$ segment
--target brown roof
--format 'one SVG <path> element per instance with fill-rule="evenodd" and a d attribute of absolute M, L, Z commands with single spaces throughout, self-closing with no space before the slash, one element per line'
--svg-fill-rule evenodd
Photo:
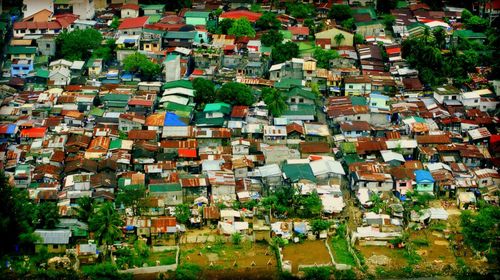
<path fill-rule="evenodd" d="M 196 139 L 189 139 L 184 141 L 176 140 L 165 140 L 161 141 L 160 146 L 162 148 L 188 148 L 193 149 L 198 147 L 198 143 Z"/>
<path fill-rule="evenodd" d="M 231 117 L 236 118 L 244 118 L 248 114 L 249 108 L 248 106 L 235 106 L 232 108 Z"/>
<path fill-rule="evenodd" d="M 303 153 L 326 153 L 330 152 L 330 148 L 328 143 L 324 142 L 301 142 L 300 145 L 300 152 Z"/>
<path fill-rule="evenodd" d="M 358 138 L 358 142 L 356 144 L 356 150 L 358 154 L 362 155 L 367 153 L 368 152 L 387 150 L 387 146 L 385 142 L 386 141 L 366 140 L 361 140 L 361 142 Z"/>
<path fill-rule="evenodd" d="M 438 135 L 418 135 L 416 140 L 418 144 L 447 144 L 451 143 L 450 137 L 446 134 L 442 134 Z"/>
<path fill-rule="evenodd" d="M 347 83 L 371 83 L 371 79 L 369 76 L 365 75 L 361 76 L 349 76 L 344 78 L 344 82 Z"/>
<path fill-rule="evenodd" d="M 90 143 L 92 139 L 93 138 L 83 135 L 72 134 L 69 138 L 66 144 L 66 146 L 77 146 L 81 148 L 87 148 Z"/>
<path fill-rule="evenodd" d="M 404 163 L 404 167 L 408 169 L 416 170 L 423 169 L 423 165 L 422 165 L 421 161 L 415 160 L 409 160 Z"/>
<path fill-rule="evenodd" d="M 389 131 L 385 132 L 385 135 L 387 139 L 400 139 L 401 137 L 400 133 L 397 131 Z"/>
<path fill-rule="evenodd" d="M 55 150 L 50 159 L 50 161 L 57 162 L 63 162 L 65 158 L 65 153 L 63 151 Z"/>
<path fill-rule="evenodd" d="M 395 179 L 400 180 L 411 180 L 415 179 L 414 170 L 403 167 L 393 167 L 390 171 L 390 173 Z"/>
<path fill-rule="evenodd" d="M 128 139 L 131 140 L 156 140 L 157 134 L 158 133 L 154 130 L 130 130 L 128 134 Z"/>
<path fill-rule="evenodd" d="M 403 78 L 403 83 L 405 90 L 417 91 L 418 90 L 423 90 L 423 85 L 418 78 Z"/>
<path fill-rule="evenodd" d="M 205 219 L 216 220 L 220 219 L 220 212 L 218 207 L 216 206 L 208 206 L 203 208 L 203 218 Z"/>
<path fill-rule="evenodd" d="M 342 122 L 340 125 L 341 130 L 344 131 L 367 131 L 371 130 L 371 126 L 368 122 L 364 121 L 352 121 L 348 122 Z"/>
<path fill-rule="evenodd" d="M 301 134 L 304 134 L 304 127 L 301 125 L 297 123 L 291 123 L 286 126 L 287 134 L 289 134 L 293 132 L 297 132 Z"/>

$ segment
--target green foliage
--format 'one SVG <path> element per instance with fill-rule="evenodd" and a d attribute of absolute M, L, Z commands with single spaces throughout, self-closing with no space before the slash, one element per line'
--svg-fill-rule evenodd
<path fill-rule="evenodd" d="M 142 211 L 145 207 L 144 203 L 144 199 L 146 195 L 146 190 L 145 186 L 141 185 L 140 186 L 134 185 L 127 185 L 129 186 L 120 187 L 118 193 L 116 197 L 116 204 L 120 206 L 122 205 L 126 207 L 130 207 L 134 216 L 140 216 Z"/>
<path fill-rule="evenodd" d="M 268 47 L 272 46 L 275 46 L 279 44 L 283 41 L 283 35 L 282 33 L 278 31 L 273 29 L 268 31 L 261 36 L 261 41 L 263 45 Z"/>
<path fill-rule="evenodd" d="M 347 270 L 334 270 L 333 275 L 334 273 L 334 279 L 343 280 L 353 280 L 358 279 L 355 272 L 351 269 Z M 383 1 L 379 1 L 376 3 L 381 2 Z"/>
<path fill-rule="evenodd" d="M 114 51 L 116 46 L 115 44 L 115 40 L 111 39 L 107 40 L 105 45 L 101 46 L 92 52 L 92 57 L 97 58 L 103 59 L 104 62 L 108 62 L 112 60 L 114 55 Z"/>
<path fill-rule="evenodd" d="M 417 246 L 424 247 L 428 247 L 429 245 L 429 240 L 426 238 L 418 238 L 420 239 L 416 239 L 412 240 L 412 243 Z"/>
<path fill-rule="evenodd" d="M 365 43 L 365 39 L 364 39 L 363 35 L 359 34 L 355 34 L 354 37 L 354 43 L 357 44 L 363 44 Z"/>
<path fill-rule="evenodd" d="M 132 280 L 133 278 L 132 274 L 122 273 L 118 272 L 117 267 L 111 263 L 107 262 L 90 266 L 86 266 L 82 268 L 82 272 L 83 276 L 89 279 L 98 280 L 123 280 L 121 279 L 128 280 Z"/>
<path fill-rule="evenodd" d="M 352 266 L 356 266 L 356 262 L 355 262 L 354 258 L 348 249 L 348 244 L 345 236 L 343 235 L 337 235 L 331 240 L 333 255 L 334 253 L 334 258 L 337 263 L 347 264 Z"/>
<path fill-rule="evenodd" d="M 437 28 L 432 31 L 432 35 L 433 34 L 435 40 L 436 46 L 441 49 L 444 49 L 446 45 L 446 30 L 445 32 L 444 28 Z"/>
<path fill-rule="evenodd" d="M 228 33 L 231 27 L 233 26 L 234 20 L 230 19 L 222 19 L 218 24 L 216 32 L 218 34 L 230 34 Z"/>
<path fill-rule="evenodd" d="M 292 42 L 287 42 L 284 44 L 277 44 L 272 50 L 271 57 L 274 63 L 281 63 L 291 59 L 295 57 L 298 57 L 299 53 L 299 49 L 298 45 Z"/>
<path fill-rule="evenodd" d="M 202 271 L 202 268 L 198 265 L 190 263 L 187 263 L 179 265 L 175 273 L 174 279 L 179 280 L 194 280 L 199 279 L 200 275 Z"/>
<path fill-rule="evenodd" d="M 479 16 L 472 16 L 465 22 L 465 26 L 469 29 L 473 30 L 475 32 L 483 32 L 488 28 L 489 24 L 489 20 L 481 17 Z"/>
<path fill-rule="evenodd" d="M 205 104 L 214 102 L 216 98 L 215 91 L 215 87 L 212 81 L 202 78 L 198 77 L 193 80 L 193 87 L 195 91 L 196 89 L 194 100 L 198 107 L 200 108 L 204 107 Z"/>
<path fill-rule="evenodd" d="M 241 242 L 243 237 L 241 233 L 236 232 L 231 235 L 231 242 L 235 245 L 239 245 Z"/>
<path fill-rule="evenodd" d="M 461 14 L 461 19 L 463 22 L 467 22 L 473 15 L 469 10 L 465 9 L 464 9 Z"/>
<path fill-rule="evenodd" d="M 278 117 L 282 115 L 283 113 L 287 108 L 286 100 L 286 96 L 280 91 L 274 88 L 264 88 L 262 91 L 262 95 L 263 99 L 266 104 L 269 111 L 274 117 Z"/>
<path fill-rule="evenodd" d="M 343 40 L 345 40 L 345 36 L 341 33 L 338 33 L 338 34 L 334 36 L 334 40 L 336 43 L 338 47 L 339 47 Z"/>
<path fill-rule="evenodd" d="M 500 249 L 500 244 L 497 236 L 498 236 L 500 221 L 500 207 L 489 205 L 481 202 L 479 210 L 475 213 L 471 212 L 470 210 L 462 211 L 460 218 L 460 222 L 462 229 L 462 233 L 467 244 L 477 251 L 490 253 L 492 250 L 496 252 Z"/>
<path fill-rule="evenodd" d="M 147 259 L 150 255 L 150 251 L 149 247 L 144 240 L 140 239 L 139 239 L 134 242 L 134 249 L 137 255 L 142 259 Z"/>
<path fill-rule="evenodd" d="M 372 210 L 376 213 L 380 213 L 381 211 L 385 211 L 387 207 L 387 205 L 377 194 L 373 194 L 370 196 L 370 200 L 373 204 L 373 206 Z"/>
<path fill-rule="evenodd" d="M 376 8 L 377 11 L 383 13 L 389 13 L 391 9 L 395 9 L 397 5 L 398 0 L 380 0 L 382 1 L 377 1 Z"/>
<path fill-rule="evenodd" d="M 180 204 L 175 207 L 175 215 L 178 222 L 182 224 L 187 224 L 191 216 L 191 212 L 188 204 Z"/>
<path fill-rule="evenodd" d="M 43 202 L 38 205 L 36 210 L 37 214 L 37 226 L 38 228 L 49 229 L 54 229 L 59 222 L 60 215 L 59 214 L 59 209 L 56 203 L 54 202 Z"/>
<path fill-rule="evenodd" d="M 258 13 L 262 11 L 261 6 L 258 4 L 251 4 L 250 11 Z"/>
<path fill-rule="evenodd" d="M 322 202 L 318 194 L 314 191 L 309 195 L 304 198 L 303 196 L 299 203 L 300 207 L 299 208 L 301 216 L 305 218 L 309 218 L 316 217 L 320 215 L 322 210 Z"/>
<path fill-rule="evenodd" d="M 351 9 L 349 5 L 333 5 L 328 14 L 329 18 L 335 19 L 337 22 L 341 22 L 348 19 L 352 18 L 352 13 Z"/>
<path fill-rule="evenodd" d="M 90 56 L 90 50 L 94 50 L 98 48 L 101 44 L 103 38 L 101 33 L 95 29 L 86 29 L 84 30 L 79 29 L 69 32 L 65 31 L 58 35 L 56 40 L 57 48 L 59 56 L 71 61 L 78 60 L 87 60 Z"/>
<path fill-rule="evenodd" d="M 262 29 L 263 30 L 268 30 L 270 29 L 277 30 L 281 29 L 281 23 L 277 18 L 275 14 L 271 12 L 264 12 L 260 18 L 256 21 L 256 27 L 258 27 Z"/>
<path fill-rule="evenodd" d="M 332 273 L 332 268 L 330 267 L 309 267 L 311 268 L 307 268 L 303 269 L 304 273 L 304 279 L 311 280 L 325 280 L 330 279 L 330 277 Z"/>
<path fill-rule="evenodd" d="M 243 17 L 238 19 L 233 22 L 231 27 L 229 28 L 228 33 L 229 35 L 233 35 L 237 37 L 241 37 L 245 36 L 254 37 L 256 33 L 254 29 L 251 24 L 247 18 Z"/>
<path fill-rule="evenodd" d="M 442 222 L 434 222 L 436 223 L 432 223 L 429 227 L 430 230 L 439 231 L 443 231 L 447 229 L 447 227 L 446 223 Z"/>
<path fill-rule="evenodd" d="M 322 68 L 329 69 L 330 67 L 330 60 L 334 59 L 339 57 L 338 53 L 334 50 L 325 50 L 320 47 L 316 47 L 313 53 L 313 57 L 317 60 L 317 66 L 318 68 Z"/>
<path fill-rule="evenodd" d="M 116 30 L 116 28 L 117 30 L 120 24 L 119 19 L 119 18 L 115 16 L 115 18 L 114 16 L 110 25 L 111 28 Z"/>
<path fill-rule="evenodd" d="M 133 54 L 126 57 L 123 61 L 123 68 L 127 71 L 133 73 L 139 73 L 145 80 L 150 80 L 156 76 L 161 73 L 161 66 L 153 62 L 145 55 L 137 52 Z"/>
<path fill-rule="evenodd" d="M 316 219 L 311 222 L 311 227 L 314 233 L 315 232 L 320 232 L 329 229 L 331 225 L 331 222 L 320 219 Z"/>
<path fill-rule="evenodd" d="M 355 22 L 354 18 L 351 18 L 347 19 L 341 22 L 341 26 L 345 29 L 350 30 L 354 30 L 355 28 Z"/>
<path fill-rule="evenodd" d="M 91 216 L 94 212 L 95 205 L 94 201 L 91 197 L 87 196 L 85 197 L 79 198 L 77 201 L 78 206 L 77 211 L 77 215 L 79 220 L 85 223 L 88 223 Z"/>
<path fill-rule="evenodd" d="M 0 235 L 2 238 L 2 242 L 0 242 L 0 257 L 14 250 L 16 245 L 31 245 L 30 239 L 20 240 L 23 234 L 30 234 L 34 231 L 35 207 L 28 198 L 28 194 L 27 191 L 12 187 L 9 182 L 4 172 L 0 169 Z"/>
<path fill-rule="evenodd" d="M 89 229 L 94 232 L 95 236 L 99 243 L 97 244 L 104 245 L 105 250 L 104 255 L 104 259 L 107 254 L 107 245 L 113 244 L 113 242 L 122 236 L 122 232 L 120 227 L 122 226 L 123 222 L 120 216 L 111 202 L 106 202 L 100 205 L 96 213 L 92 215 L 89 224 Z"/>
<path fill-rule="evenodd" d="M 315 14 L 315 8 L 314 6 L 310 4 L 305 4 L 300 2 L 296 2 L 294 3 L 287 3 L 287 7 L 288 15 L 289 13 L 292 17 L 299 18 L 304 18 L 313 17 Z"/>
<path fill-rule="evenodd" d="M 396 17 L 390 14 L 387 14 L 383 16 L 383 22 L 385 26 L 386 29 L 391 30 L 392 30 L 392 27 L 395 22 Z"/>
<path fill-rule="evenodd" d="M 255 101 L 255 97 L 252 92 L 251 88 L 244 84 L 235 82 L 230 82 L 225 84 L 216 92 L 217 100 L 223 102 L 233 105 L 244 105 L 248 106 L 252 105 Z"/>

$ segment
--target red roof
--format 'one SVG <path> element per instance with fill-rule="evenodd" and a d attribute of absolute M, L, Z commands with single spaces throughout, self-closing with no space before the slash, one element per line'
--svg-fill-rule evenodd
<path fill-rule="evenodd" d="M 150 100 L 133 99 L 128 102 L 128 105 L 141 106 L 149 106 L 149 107 L 153 105 L 153 101 L 151 100 Z"/>
<path fill-rule="evenodd" d="M 231 117 L 236 118 L 243 118 L 248 114 L 248 110 L 249 110 L 248 106 L 234 106 L 231 113 Z"/>
<path fill-rule="evenodd" d="M 120 30 L 126 29 L 141 28 L 146 24 L 149 18 L 149 16 L 142 16 L 144 17 L 131 18 L 127 18 L 123 20 L 123 21 L 118 28 Z"/>
<path fill-rule="evenodd" d="M 391 48 L 387 48 L 386 51 L 388 55 L 392 54 L 401 53 L 401 48 L 397 47 L 393 47 Z"/>
<path fill-rule="evenodd" d="M 288 27 L 288 32 L 289 30 L 292 34 L 293 35 L 309 35 L 309 28 L 307 27 L 301 27 L 291 26 L 293 27 Z"/>
<path fill-rule="evenodd" d="M 47 128 L 45 127 L 39 127 L 35 128 L 29 128 L 21 130 L 21 137 L 32 138 L 41 138 L 45 137 L 45 135 Z"/>
<path fill-rule="evenodd" d="M 121 7 L 122 11 L 124 9 L 139 10 L 140 8 L 140 6 L 135 4 L 123 4 L 122 9 Z"/>
<path fill-rule="evenodd" d="M 256 21 L 260 18 L 262 14 L 249 11 L 241 10 L 235 10 L 233 11 L 225 12 L 220 15 L 221 20 L 222 19 L 226 18 L 233 19 L 237 19 L 245 17 L 251 22 L 255 22 Z"/>
<path fill-rule="evenodd" d="M 179 157 L 190 158 L 196 158 L 197 156 L 197 151 L 196 149 L 192 149 L 180 148 L 182 149 L 178 149 L 178 153 Z"/>
<path fill-rule="evenodd" d="M 52 30 L 61 29 L 62 27 L 60 23 L 56 21 L 52 21 L 50 22 L 15 22 L 13 28 L 15 29 L 13 30 L 33 29 L 45 29 Z"/>
<path fill-rule="evenodd" d="M 204 73 L 204 71 L 200 69 L 195 69 L 192 73 L 192 75 L 203 75 Z"/>

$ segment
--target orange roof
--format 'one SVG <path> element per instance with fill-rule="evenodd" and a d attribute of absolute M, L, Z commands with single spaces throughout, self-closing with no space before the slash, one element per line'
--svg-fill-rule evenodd
<path fill-rule="evenodd" d="M 262 14 L 249 11 L 241 10 L 235 10 L 233 11 L 225 12 L 220 15 L 221 20 L 222 19 L 226 18 L 233 19 L 239 19 L 245 17 L 251 22 L 255 22 L 256 21 L 260 18 Z"/>
<path fill-rule="evenodd" d="M 47 128 L 45 127 L 39 127 L 35 128 L 29 128 L 21 130 L 21 137 L 32 138 L 41 138 L 45 137 L 46 132 Z"/>
<path fill-rule="evenodd" d="M 192 149 L 180 148 L 179 150 L 178 148 L 178 153 L 179 157 L 190 158 L 196 158 L 197 156 L 197 151 L 196 149 Z"/>
<path fill-rule="evenodd" d="M 293 35 L 309 35 L 309 28 L 307 27 L 302 27 L 290 26 L 292 27 L 288 27 L 288 32 L 289 30 L 292 34 Z"/>
<path fill-rule="evenodd" d="M 149 18 L 149 16 L 141 16 L 143 17 L 131 18 L 127 18 L 123 20 L 123 21 L 118 28 L 120 30 L 127 29 L 142 28 L 147 22 Z"/>
<path fill-rule="evenodd" d="M 92 152 L 106 152 L 108 149 L 111 141 L 112 140 L 108 137 L 98 136 L 100 137 L 95 137 L 91 142 L 87 151 Z"/>

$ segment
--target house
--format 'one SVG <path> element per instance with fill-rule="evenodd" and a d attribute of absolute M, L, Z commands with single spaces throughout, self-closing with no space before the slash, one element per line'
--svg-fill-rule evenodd
<path fill-rule="evenodd" d="M 334 47 L 347 46 L 353 46 L 353 41 L 354 35 L 351 33 L 338 28 L 333 27 L 327 30 L 319 32 L 315 34 L 316 41 L 316 45 L 321 47 L 325 49 L 333 49 Z M 338 44 L 335 38 L 340 38 L 343 37 L 343 39 L 339 40 L 340 44 Z"/>
<path fill-rule="evenodd" d="M 100 76 L 103 70 L 103 60 L 101 59 L 96 59 L 90 58 L 86 64 L 86 66 L 88 70 L 88 74 L 89 78 L 96 78 Z"/>
<path fill-rule="evenodd" d="M 118 28 L 118 34 L 121 35 L 141 35 L 142 31 L 142 28 L 147 24 L 149 17 L 150 16 L 141 16 L 143 17 L 131 18 L 127 18 L 122 21 Z"/>
<path fill-rule="evenodd" d="M 26 18 L 30 17 L 35 14 L 44 9 L 52 13 L 54 13 L 54 1 L 52 0 L 23 0 L 22 11 L 24 18 Z"/>
<path fill-rule="evenodd" d="M 371 133 L 371 126 L 368 122 L 364 121 L 352 121 L 348 122 L 342 122 L 340 125 L 340 130 L 344 137 L 350 138 L 355 137 L 353 138 L 364 136 L 369 136 Z"/>
<path fill-rule="evenodd" d="M 60 87 L 65 86 L 70 84 L 71 78 L 71 71 L 66 68 L 60 68 L 56 70 L 51 70 L 49 74 L 49 85 L 58 86 Z"/>
<path fill-rule="evenodd" d="M 298 104 L 303 104 L 314 105 L 317 98 L 316 94 L 310 91 L 308 91 L 298 87 L 294 87 L 285 94 L 287 99 L 286 100 L 287 104 L 291 105 Z"/>
<path fill-rule="evenodd" d="M 74 1 L 54 1 L 54 12 L 57 14 L 73 14 L 77 16 L 81 19 L 93 19 L 95 15 L 95 9 L 94 0 L 76 0 Z"/>
<path fill-rule="evenodd" d="M 479 91 L 473 91 L 469 92 L 465 92 L 461 93 L 459 100 L 462 102 L 463 106 L 467 109 L 480 109 L 480 107 L 481 95 L 477 92 Z"/>
<path fill-rule="evenodd" d="M 264 126 L 264 142 L 268 144 L 286 144 L 287 131 L 285 126 L 275 126 L 268 125 Z"/>
<path fill-rule="evenodd" d="M 396 196 L 402 200 L 406 200 L 406 194 L 413 191 L 413 183 L 415 179 L 415 174 L 413 169 L 403 167 L 399 166 L 400 167 L 395 167 L 391 168 L 390 173 L 394 179 L 394 189 Z"/>
<path fill-rule="evenodd" d="M 439 87 L 433 92 L 433 96 L 436 101 L 440 104 L 448 105 L 451 100 L 455 101 L 455 102 L 459 100 L 460 96 L 460 92 L 457 88 L 450 86 L 442 86 L 444 87 Z"/>
<path fill-rule="evenodd" d="M 141 8 L 146 16 L 153 15 L 163 15 L 163 13 L 165 9 L 165 5 L 163 4 L 154 4 L 150 5 L 141 5 Z"/>
<path fill-rule="evenodd" d="M 16 166 L 14 173 L 14 183 L 17 188 L 28 188 L 31 182 L 31 169 L 30 165 L 22 164 Z"/>
<path fill-rule="evenodd" d="M 414 189 L 418 192 L 424 192 L 431 193 L 431 195 L 434 191 L 434 185 L 435 181 L 430 172 L 426 170 L 415 170 L 414 172 L 416 185 L 415 185 Z"/>
<path fill-rule="evenodd" d="M 139 15 L 140 6 L 135 4 L 123 4 L 120 11 L 121 16 L 122 20 L 124 18 L 137 18 Z"/>
<path fill-rule="evenodd" d="M 496 170 L 489 168 L 484 168 L 482 169 L 478 169 L 474 171 L 475 178 L 477 182 L 477 184 L 479 188 L 499 186 L 500 184 L 500 175 L 497 170 Z"/>
<path fill-rule="evenodd" d="M 357 162 L 349 165 L 349 169 L 350 173 L 349 183 L 351 190 L 357 190 L 367 189 L 373 192 L 377 193 L 383 191 L 390 191 L 394 188 L 394 183 L 393 179 L 391 175 L 387 173 L 387 166 L 376 162 Z"/>
<path fill-rule="evenodd" d="M 356 29 L 356 34 L 360 34 L 364 37 L 373 36 L 385 36 L 385 27 L 383 23 L 381 21 L 377 20 L 372 20 L 374 21 L 362 22 L 357 22 L 355 23 Z"/>
<path fill-rule="evenodd" d="M 290 26 L 287 30 L 291 32 L 293 42 L 294 41 L 303 41 L 308 39 L 309 35 L 309 28 L 307 27 Z"/>
<path fill-rule="evenodd" d="M 165 206 L 173 206 L 178 205 L 183 203 L 183 194 L 181 184 L 177 183 L 166 183 L 162 184 L 149 184 L 148 188 L 150 197 L 163 198 Z"/>
<path fill-rule="evenodd" d="M 164 66 L 165 80 L 168 84 L 168 82 L 177 81 L 181 79 L 181 71 L 180 56 L 178 55 L 169 54 L 164 61 Z"/>
<path fill-rule="evenodd" d="M 12 46 L 8 46 L 7 53 L 10 57 L 11 66 L 10 67 L 10 71 L 11 77 L 19 77 L 23 78 L 27 76 L 31 72 L 34 70 L 34 62 L 37 49 L 36 47 Z"/>
<path fill-rule="evenodd" d="M 49 253 L 62 253 L 66 252 L 67 247 L 69 244 L 69 240 L 71 236 L 71 230 L 67 229 L 45 230 L 38 229 L 34 231 L 34 234 L 40 236 L 40 241 L 35 242 L 35 250 L 38 254 L 44 246 L 47 249 Z"/>
<path fill-rule="evenodd" d="M 371 92 L 372 90 L 372 82 L 370 77 L 368 76 L 349 76 L 344 78 L 344 81 L 345 95 L 365 95 Z"/>
<path fill-rule="evenodd" d="M 206 26 L 209 20 L 210 16 L 210 12 L 206 11 L 189 11 L 184 14 L 184 15 L 186 22 L 186 24 L 191 25 L 201 25 Z"/>
<path fill-rule="evenodd" d="M 131 130 L 141 130 L 143 126 L 144 124 L 145 126 L 145 117 L 143 116 L 124 113 L 121 113 L 119 117 L 119 124 L 118 128 L 120 131 L 127 132 Z"/>

